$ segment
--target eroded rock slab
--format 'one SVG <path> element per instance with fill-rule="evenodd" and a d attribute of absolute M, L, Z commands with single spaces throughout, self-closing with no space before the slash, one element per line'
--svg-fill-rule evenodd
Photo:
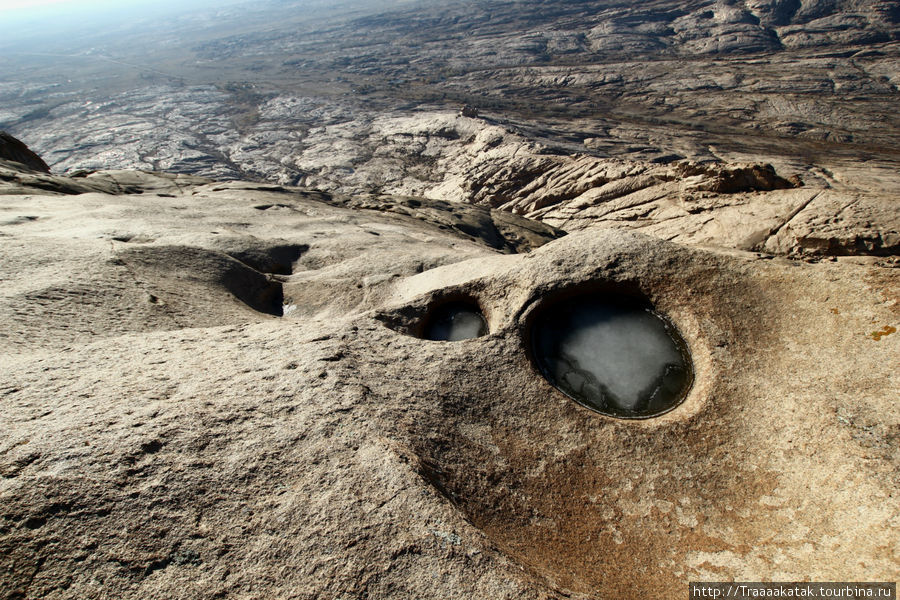
<path fill-rule="evenodd" d="M 255 184 L 198 183 L 162 193 L 42 195 L 40 190 L 3 196 L 0 399 L 0 587 L 4 598 L 206 598 L 220 596 L 307 598 L 671 598 L 683 594 L 690 580 L 889 580 L 897 572 L 898 472 L 895 358 L 898 352 L 898 274 L 890 259 L 857 256 L 811 265 L 734 250 L 709 252 L 631 232 L 592 227 L 557 239 L 537 225 L 521 225 L 529 253 L 513 254 L 485 232 L 492 213 L 465 214 L 465 206 L 412 202 L 375 196 L 357 199 Z M 696 380 L 684 402 L 661 417 L 635 421 L 604 417 L 571 401 L 542 376 L 527 350 L 530 319 L 548 297 L 604 289 L 646 301 L 676 327 L 690 351 Z M 436 307 L 463 300 L 482 311 L 489 334 L 459 342 L 425 340 L 417 333 Z"/>

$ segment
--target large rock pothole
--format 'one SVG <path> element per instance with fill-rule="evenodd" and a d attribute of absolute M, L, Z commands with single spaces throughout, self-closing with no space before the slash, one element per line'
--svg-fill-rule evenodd
<path fill-rule="evenodd" d="M 577 402 L 602 414 L 623 418 L 644 418 L 658 416 L 677 406 L 686 396 L 693 380 L 693 371 L 686 345 L 673 325 L 642 298 L 581 285 L 582 289 L 565 290 L 546 300 L 528 317 L 527 333 L 529 354 L 541 373 L 558 389 Z"/>

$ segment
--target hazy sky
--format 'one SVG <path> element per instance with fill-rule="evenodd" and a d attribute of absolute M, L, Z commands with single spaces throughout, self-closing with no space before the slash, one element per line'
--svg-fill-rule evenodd
<path fill-rule="evenodd" d="M 231 4 L 229 0 L 10 0 L 0 0 L 0 46 L 12 47 L 18 50 L 29 49 L 28 44 L 51 44 L 57 48 L 76 41 L 80 43 L 87 36 L 95 36 L 117 31 L 123 26 L 127 26 L 141 18 L 157 18 L 164 13 L 176 13 L 208 5 Z"/>
<path fill-rule="evenodd" d="M 162 2 L 155 2 L 151 0 L 129 0 L 125 1 L 119 0 L 0 0 L 0 13 L 10 11 L 25 12 L 29 9 L 41 9 L 46 10 L 47 7 L 54 7 L 62 9 L 80 9 L 106 7 L 114 6 L 118 9 L 124 10 L 136 5 L 156 4 L 201 5 L 205 2 L 201 0 L 183 0 L 176 3 L 169 0 Z M 234 4 L 235 0 L 231 0 L 220 4 Z"/>
<path fill-rule="evenodd" d="M 0 32 L 4 24 L 8 25 L 27 21 L 33 23 L 51 21 L 58 25 L 63 25 L 73 20 L 79 22 L 86 21 L 78 17 L 90 16 L 90 20 L 106 17 L 114 17 L 119 18 L 136 15 L 140 12 L 155 14 L 174 10 L 178 11 L 207 6 L 234 4 L 236 0 L 80 0 L 0 0 Z"/>
<path fill-rule="evenodd" d="M 101 9 L 105 10 L 114 9 L 118 12 L 126 13 L 133 8 L 139 8 L 143 6 L 168 5 L 186 7 L 208 3 L 203 0 L 128 0 L 124 1 L 120 0 L 0 0 L 0 14 L 40 14 L 51 15 L 57 13 L 65 13 L 69 14 L 73 11 L 81 11 L 93 9 Z M 230 0 L 221 4 L 233 4 Z"/>
<path fill-rule="evenodd" d="M 0 11 L 15 9 L 43 6 L 54 4 L 73 4 L 79 0 L 0 0 Z M 90 4 L 90 2 L 82 1 L 81 4 Z"/>
<path fill-rule="evenodd" d="M 112 0 L 0 0 L 0 16 L 26 16 L 30 15 L 51 16 L 58 14 L 73 14 L 73 11 L 83 11 L 93 9 L 109 9 L 114 7 L 121 10 L 125 10 L 134 6 L 148 3 L 143 0 L 127 2 Z"/>

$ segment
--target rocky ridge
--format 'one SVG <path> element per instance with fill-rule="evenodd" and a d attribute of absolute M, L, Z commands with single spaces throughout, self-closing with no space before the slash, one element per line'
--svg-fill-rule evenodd
<path fill-rule="evenodd" d="M 490 120 L 445 112 L 381 118 L 368 122 L 326 126 L 310 132 L 304 152 L 287 156 L 282 162 L 311 173 L 302 180 L 308 186 L 337 195 L 359 197 L 375 193 L 410 196 L 475 205 L 518 214 L 570 232 L 594 226 L 632 229 L 675 242 L 740 249 L 779 255 L 815 257 L 862 254 L 890 256 L 900 249 L 900 224 L 889 189 L 900 184 L 896 173 L 886 173 L 878 186 L 861 186 L 852 176 L 823 171 L 783 177 L 769 164 L 678 161 L 663 163 L 559 154 Z M 60 181 L 72 192 L 90 190 L 99 176 L 76 172 L 72 179 L 29 177 L 30 184 L 52 190 Z M 22 180 L 22 175 L 8 174 L 10 181 Z M 241 157 L 239 149 L 231 155 Z"/>
<path fill-rule="evenodd" d="M 444 112 L 380 118 L 367 123 L 338 124 L 310 131 L 304 151 L 287 156 L 283 161 L 309 174 L 302 181 L 316 188 L 360 194 L 375 188 L 385 193 L 412 195 L 492 207 L 519 214 L 571 232 L 593 226 L 637 229 L 663 239 L 782 254 L 821 256 L 848 254 L 896 254 L 900 242 L 898 217 L 886 192 L 900 182 L 896 174 L 886 173 L 880 186 L 864 186 L 849 177 L 821 171 L 783 177 L 769 164 L 674 161 L 664 163 L 557 153 L 491 120 Z"/>

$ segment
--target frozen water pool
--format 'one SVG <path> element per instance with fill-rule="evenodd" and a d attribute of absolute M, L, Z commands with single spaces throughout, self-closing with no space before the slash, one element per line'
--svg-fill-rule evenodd
<path fill-rule="evenodd" d="M 443 341 L 460 341 L 480 337 L 488 333 L 487 323 L 478 306 L 465 302 L 452 302 L 436 308 L 430 316 L 424 328 L 423 337 L 428 340 Z"/>
<path fill-rule="evenodd" d="M 635 299 L 596 293 L 582 295 L 549 304 L 534 317 L 531 329 L 531 348 L 534 359 L 543 374 L 553 385 L 578 402 L 601 413 L 622 418 L 644 418 L 659 415 L 677 406 L 685 397 L 694 378 L 686 345 L 672 325 L 646 305 Z"/>

